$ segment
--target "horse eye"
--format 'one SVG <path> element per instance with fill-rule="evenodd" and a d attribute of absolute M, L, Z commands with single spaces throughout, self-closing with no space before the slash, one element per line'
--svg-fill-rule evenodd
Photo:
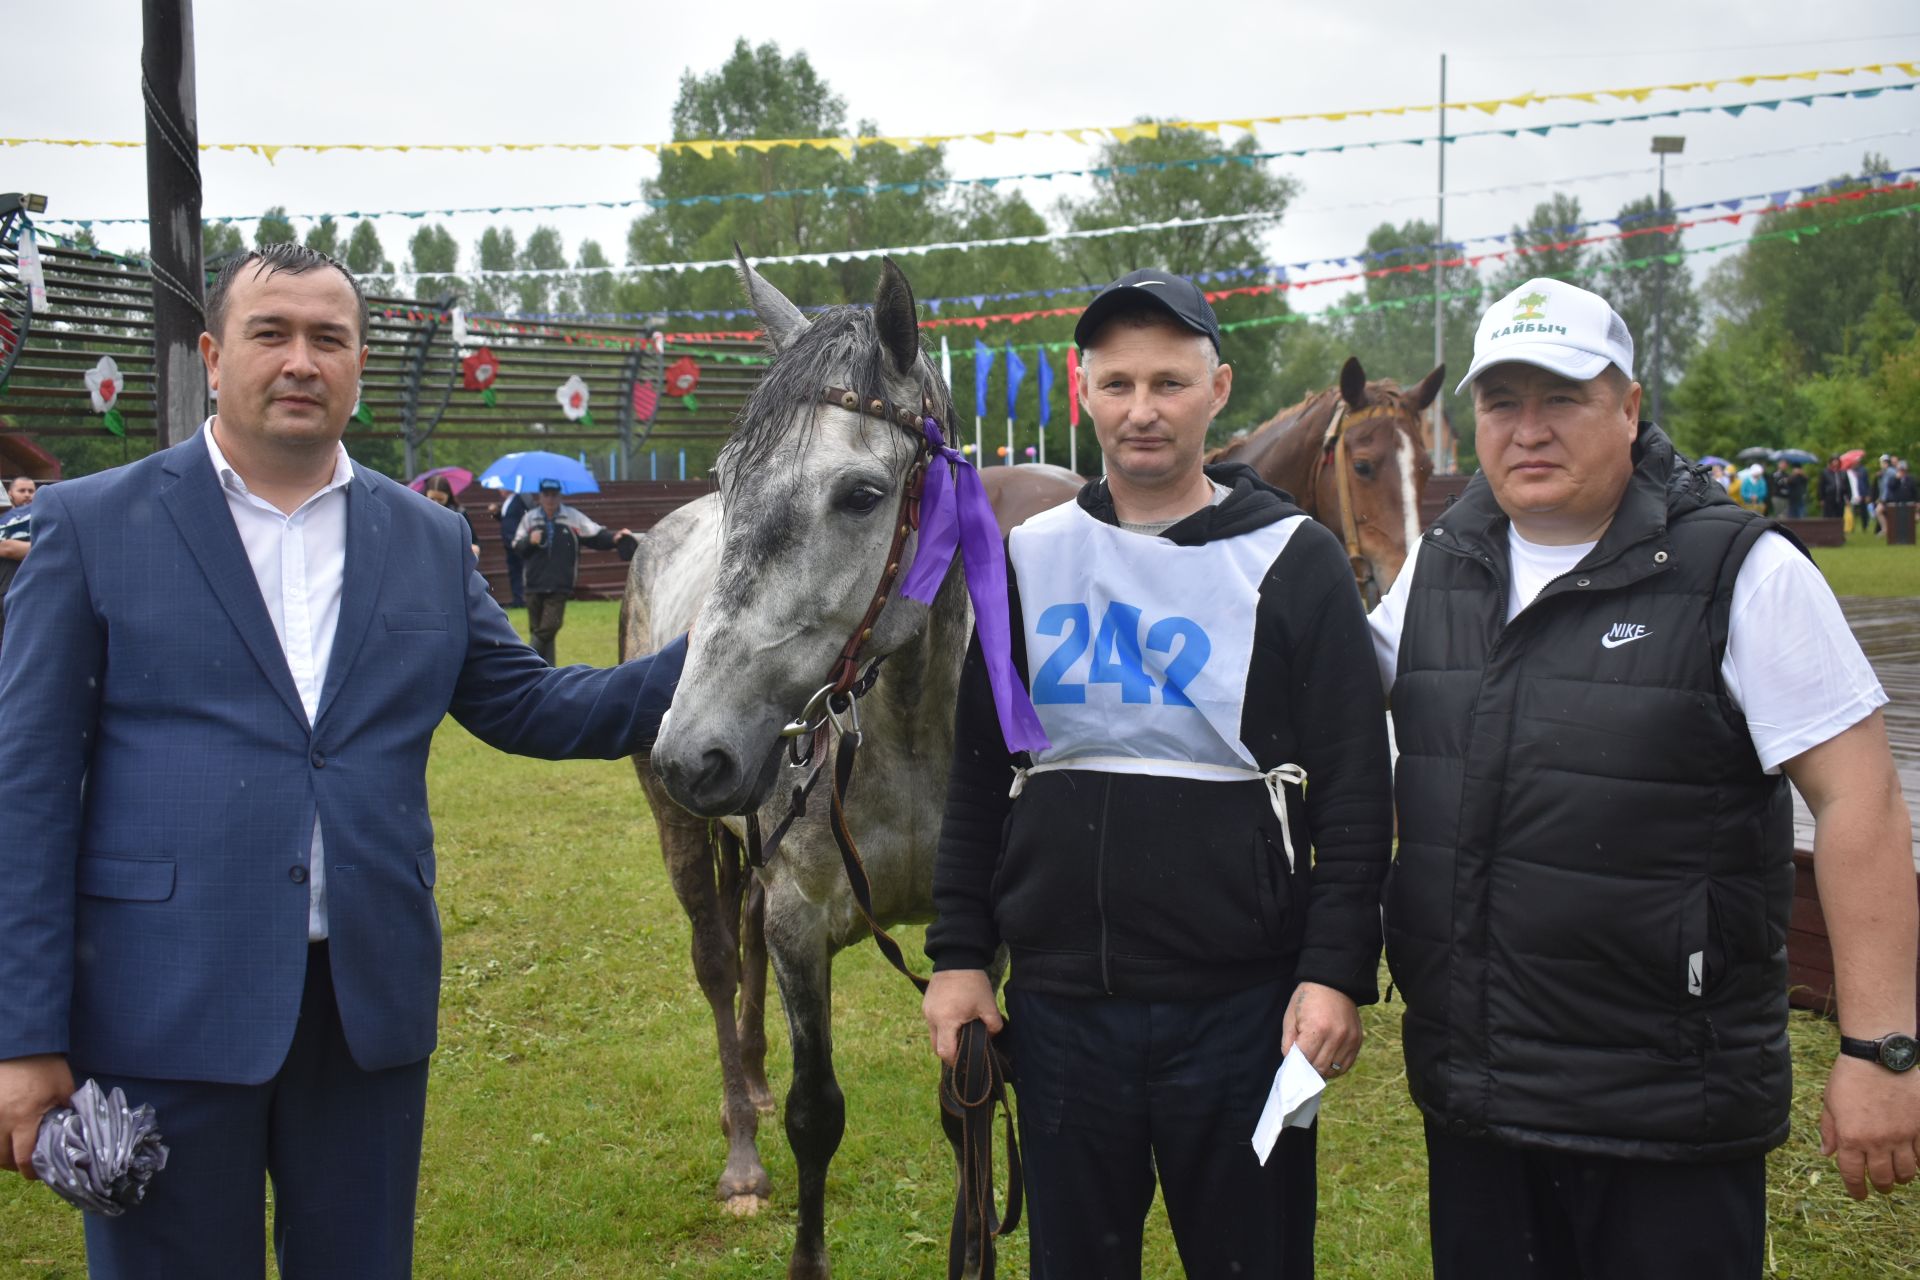
<path fill-rule="evenodd" d="M 878 491 L 864 487 L 851 490 L 841 500 L 841 506 L 846 510 L 855 514 L 868 514 L 876 508 L 882 496 Z"/>
<path fill-rule="evenodd" d="M 1372 462 L 1365 460 L 1355 460 L 1354 467 L 1356 473 L 1362 477 L 1371 477 L 1374 469 Z"/>

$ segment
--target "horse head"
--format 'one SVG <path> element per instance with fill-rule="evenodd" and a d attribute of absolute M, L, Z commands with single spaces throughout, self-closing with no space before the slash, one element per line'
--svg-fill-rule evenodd
<path fill-rule="evenodd" d="M 1437 366 L 1409 392 L 1390 380 L 1368 381 L 1358 357 L 1349 357 L 1341 370 L 1337 404 L 1326 425 L 1312 482 L 1313 515 L 1342 536 L 1356 560 L 1356 576 L 1370 580 L 1376 593 L 1384 594 L 1391 586 L 1420 535 L 1420 498 L 1433 469 L 1428 411 L 1441 386 L 1446 366 Z"/>
<path fill-rule="evenodd" d="M 694 628 L 694 642 L 668 718 L 652 751 L 651 765 L 677 804 L 706 817 L 752 812 L 765 800 L 779 774 L 783 725 L 803 711 L 832 674 L 851 635 L 864 625 L 878 585 L 903 578 L 917 539 L 908 537 L 892 572 L 888 567 L 907 487 L 921 453 L 918 416 L 927 406 L 944 425 L 953 419 L 949 390 L 921 350 L 913 291 L 893 262 L 885 260 L 873 308 L 834 307 L 810 319 L 739 257 L 739 274 L 776 355 L 743 410 L 714 468 L 722 505 L 718 571 Z M 858 649 L 862 663 L 897 650 L 923 629 L 929 606 L 890 593 Z M 841 388 L 859 399 L 825 401 L 827 388 Z M 881 405 L 901 407 L 892 419 L 867 410 Z"/>

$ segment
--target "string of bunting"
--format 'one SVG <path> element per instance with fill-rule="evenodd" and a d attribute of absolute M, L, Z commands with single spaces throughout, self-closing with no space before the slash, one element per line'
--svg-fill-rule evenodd
<path fill-rule="evenodd" d="M 1248 167 L 1274 159 L 1487 138 L 1514 138 L 1524 134 L 1542 136 L 1557 131 L 1718 112 L 1737 118 L 1749 109 L 1770 110 L 1829 99 L 1872 99 L 1885 92 L 1912 91 L 1920 82 L 1908 82 L 1865 89 L 1833 91 L 1757 101 L 1686 107 L 1628 115 L 1560 122 L 1538 126 L 1470 131 L 1435 137 L 1430 135 L 1176 160 L 1059 169 L 970 178 L 950 177 L 901 182 L 785 188 L 761 192 L 734 192 L 687 196 L 397 210 L 351 210 L 284 215 L 303 220 L 398 217 L 417 220 L 432 216 L 488 215 L 640 207 L 660 208 L 817 197 L 866 197 L 891 193 L 914 194 L 953 187 L 986 187 L 1022 181 L 1131 176 L 1146 172 L 1189 171 L 1232 165 Z M 1635 175 L 1645 170 L 1639 168 L 1553 180 L 1536 180 L 1447 193 L 1452 197 L 1499 193 L 1567 182 Z M 147 223 L 146 216 L 46 218 L 35 221 L 82 227 Z M 1675 162 L 1672 167 L 1719 163 L 1812 149 L 1807 145 L 1750 152 L 1728 157 Z M 1810 144 L 1821 148 L 1914 133 L 1910 128 Z M 1434 199 L 1431 192 L 1335 207 L 1368 207 Z M 205 217 L 202 221 L 223 224 L 254 223 L 265 214 L 235 214 Z"/>
<path fill-rule="evenodd" d="M 1897 184 L 1920 172 L 1920 165 L 1745 195 L 1719 198 L 1630 215 L 1606 217 L 1519 232 L 1485 233 L 1460 239 L 1277 264 L 1196 273 L 1188 278 L 1203 286 L 1228 280 L 1262 279 L 1319 266 L 1336 266 L 1372 261 L 1384 261 L 1442 251 L 1462 252 L 1472 243 L 1536 239 L 1543 235 L 1569 236 L 1595 226 L 1636 224 L 1669 214 L 1684 214 L 1717 208 L 1735 211 L 1750 201 L 1762 201 L 1774 207 L 1784 207 L 1797 196 L 1809 197 L 1832 188 L 1856 183 Z M 649 312 L 548 312 L 486 313 L 505 320 L 642 321 L 659 316 L 700 319 L 730 319 L 754 316 L 750 307 L 709 310 L 657 310 Z M 937 316 L 948 305 L 969 305 L 979 309 L 988 303 L 1053 298 L 1098 292 L 1105 284 L 1088 283 L 1051 288 L 923 298 L 919 301 Z M 809 305 L 803 311 L 826 311 L 828 305 Z"/>
<path fill-rule="evenodd" d="M 1597 262 L 1567 273 L 1571 278 L 1588 278 L 1675 264 L 1687 257 L 1721 252 L 1758 242 L 1786 242 L 1796 245 L 1817 234 L 1888 218 L 1909 216 L 1920 211 L 1920 201 L 1806 225 L 1755 232 L 1750 238 L 1612 262 Z M 1309 323 L 1320 319 L 1428 306 L 1437 301 L 1478 299 L 1500 286 L 1480 282 L 1461 288 L 1332 307 L 1316 313 L 1289 312 L 1221 323 L 1222 333 L 1287 324 Z M 1057 352 L 1074 350 L 1072 339 L 953 351 L 955 356 L 978 358 L 982 350 L 996 353 L 1002 350 Z M 770 357 L 697 348 L 689 350 L 668 345 L 664 348 L 667 354 L 680 353 L 709 360 L 733 360 L 743 364 L 762 365 L 770 362 Z M 98 413 L 112 408 L 118 385 L 96 386 L 93 375 L 110 376 L 118 371 L 106 359 L 86 379 Z M 681 333 L 667 336 L 688 341 L 711 336 L 760 336 L 756 334 L 732 335 L 702 335 Z"/>
<path fill-rule="evenodd" d="M 1430 113 L 1440 109 L 1496 114 L 1502 110 L 1530 108 L 1556 102 L 1600 103 L 1604 99 L 1641 103 L 1657 92 L 1714 92 L 1719 88 L 1891 72 L 1920 79 L 1920 61 L 1896 60 L 1847 67 L 1723 77 L 1640 86 L 1538 94 L 1533 92 L 1485 99 L 1229 118 L 1054 128 L 1029 128 L 940 134 L 728 139 L 692 139 L 650 143 L 607 142 L 384 143 L 199 143 L 201 151 L 249 152 L 272 162 L 280 152 L 451 152 L 458 153 L 643 151 L 654 155 L 689 154 L 705 158 L 797 148 L 832 151 L 850 158 L 856 148 L 882 145 L 908 150 L 970 140 L 989 144 L 1033 138 L 1065 138 L 1081 144 L 1105 138 L 1118 142 L 1157 138 L 1162 128 L 1220 132 L 1231 129 L 1252 133 L 1259 127 L 1306 122 L 1339 122 Z M 142 141 L 33 137 L 0 137 L 0 146 L 40 145 L 132 149 L 145 147 Z"/>

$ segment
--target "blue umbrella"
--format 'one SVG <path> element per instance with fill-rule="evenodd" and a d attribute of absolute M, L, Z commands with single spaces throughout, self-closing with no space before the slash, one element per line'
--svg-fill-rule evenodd
<path fill-rule="evenodd" d="M 1707 455 L 1696 460 L 1700 465 L 1714 466 L 1731 466 L 1732 464 L 1726 459 L 1712 455 Z"/>
<path fill-rule="evenodd" d="M 601 489 L 590 471 L 581 463 L 571 458 L 545 451 L 527 451 L 505 455 L 488 466 L 477 481 L 484 487 L 514 492 L 533 493 L 543 480 L 558 480 L 565 494 L 598 493 Z"/>
<path fill-rule="evenodd" d="M 1783 460 L 1796 465 L 1803 465 L 1815 463 L 1820 461 L 1817 455 L 1802 449 L 1789 448 L 1776 451 L 1774 455 L 1775 460 Z"/>

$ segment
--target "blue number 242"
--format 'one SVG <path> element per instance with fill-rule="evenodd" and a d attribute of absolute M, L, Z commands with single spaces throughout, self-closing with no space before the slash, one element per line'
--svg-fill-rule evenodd
<path fill-rule="evenodd" d="M 1061 603 L 1047 608 L 1035 623 L 1037 634 L 1064 637 L 1034 677 L 1032 694 L 1035 704 L 1078 704 L 1086 702 L 1086 685 L 1065 678 L 1091 646 L 1087 683 L 1119 685 L 1123 703 L 1151 704 L 1155 681 L 1144 668 L 1141 630 L 1142 617 L 1140 608 L 1116 601 L 1110 605 L 1095 635 L 1085 603 Z M 1175 615 L 1158 621 L 1146 631 L 1145 651 L 1170 654 L 1160 695 L 1163 705 L 1193 707 L 1185 691 L 1210 657 L 1211 643 L 1204 629 L 1192 619 Z"/>

